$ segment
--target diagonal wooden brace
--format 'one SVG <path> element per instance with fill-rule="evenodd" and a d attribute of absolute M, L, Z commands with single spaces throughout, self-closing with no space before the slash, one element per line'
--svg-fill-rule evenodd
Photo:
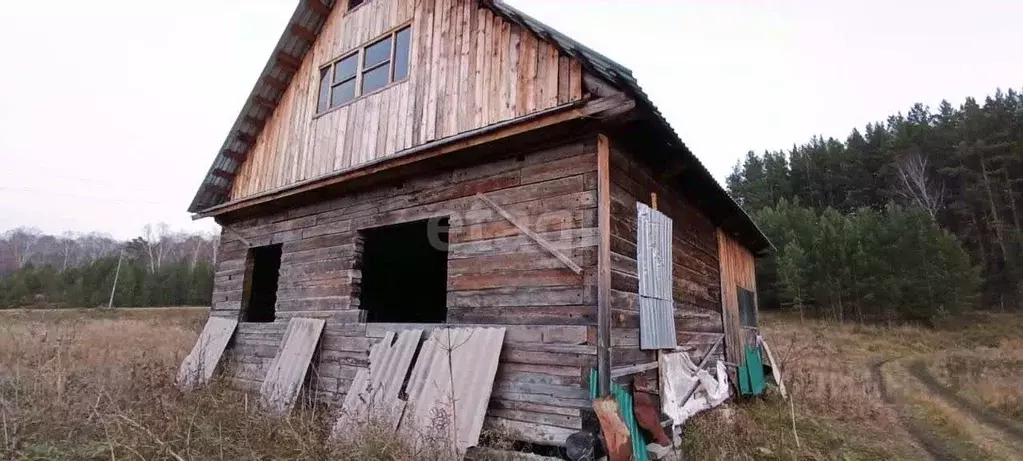
<path fill-rule="evenodd" d="M 482 193 L 476 193 L 477 197 L 500 214 L 500 215 L 533 240 L 540 246 L 566 265 L 570 269 L 577 274 L 581 274 L 583 269 L 566 255 L 553 246 L 550 242 L 518 222 L 516 221 L 515 217 L 495 203 Z"/>

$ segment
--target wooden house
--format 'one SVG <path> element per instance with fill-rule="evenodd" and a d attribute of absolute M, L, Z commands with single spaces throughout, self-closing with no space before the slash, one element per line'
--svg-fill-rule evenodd
<path fill-rule="evenodd" d="M 600 390 L 632 373 L 656 373 L 657 348 L 678 346 L 700 359 L 724 334 L 723 354 L 739 363 L 747 329 L 756 327 L 754 257 L 771 250 L 769 241 L 686 147 L 624 67 L 497 0 L 301 0 L 189 208 L 198 217 L 212 217 L 224 227 L 216 267 L 212 314 L 241 320 L 228 355 L 235 363 L 233 380 L 257 388 L 291 317 L 327 319 L 310 385 L 313 394 L 331 403 L 342 399 L 358 369 L 368 366 L 368 348 L 388 330 L 459 325 L 503 325 L 507 329 L 486 423 L 510 430 L 523 440 L 558 445 L 587 419 L 589 372 L 598 368 Z M 656 273 L 648 275 L 641 265 L 644 254 Z"/>

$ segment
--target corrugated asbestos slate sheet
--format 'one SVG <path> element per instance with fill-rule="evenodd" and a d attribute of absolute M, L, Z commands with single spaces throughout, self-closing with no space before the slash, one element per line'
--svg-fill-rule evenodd
<path fill-rule="evenodd" d="M 190 390 L 205 383 L 210 380 L 238 324 L 238 320 L 211 316 L 205 325 L 193 348 L 183 361 L 176 380 L 178 386 L 183 390 Z"/>
<path fill-rule="evenodd" d="M 353 425 L 364 422 L 369 419 L 388 424 L 392 429 L 396 429 L 405 406 L 399 395 L 422 336 L 423 330 L 406 330 L 398 334 L 395 342 L 395 332 L 387 332 L 382 340 L 374 345 L 370 352 L 370 364 L 368 370 L 363 369 L 358 372 L 345 398 L 340 416 L 332 432 L 336 436 L 345 432 Z"/>
<path fill-rule="evenodd" d="M 674 319 L 674 305 L 672 293 L 672 220 L 662 213 L 652 209 L 643 203 L 637 202 L 637 254 L 640 302 L 640 348 L 645 350 L 658 349 L 673 349 L 677 346 Z"/>
<path fill-rule="evenodd" d="M 454 445 L 461 452 L 478 443 L 479 438 L 493 386 L 506 328 L 452 328 L 435 330 L 421 348 L 407 386 L 408 406 L 400 424 L 399 431 L 406 427 L 420 433 L 434 427 L 433 419 L 439 414 L 445 414 L 454 419 L 448 420 L 457 424 Z"/>
<path fill-rule="evenodd" d="M 320 319 L 294 318 L 290 320 L 282 343 L 263 381 L 260 391 L 263 406 L 273 412 L 281 414 L 287 413 L 292 408 L 306 377 L 310 363 L 326 322 Z"/>

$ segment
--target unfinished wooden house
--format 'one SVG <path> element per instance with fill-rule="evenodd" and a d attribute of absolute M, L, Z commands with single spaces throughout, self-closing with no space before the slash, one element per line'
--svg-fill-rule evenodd
<path fill-rule="evenodd" d="M 756 323 L 754 257 L 771 249 L 767 239 L 686 147 L 624 67 L 497 0 L 301 0 L 189 208 L 197 217 L 213 217 L 222 227 L 211 314 L 240 321 L 228 352 L 235 382 L 258 388 L 291 317 L 326 319 L 308 391 L 327 402 L 341 401 L 359 370 L 367 366 L 370 346 L 387 332 L 413 327 L 429 330 L 456 325 L 498 325 L 507 327 L 485 423 L 509 430 L 522 440 L 556 446 L 582 427 L 591 406 L 588 395 L 590 369 L 598 369 L 599 389 L 655 367 L 658 350 L 681 348 L 698 360 L 724 336 L 722 352 L 737 363 Z"/>

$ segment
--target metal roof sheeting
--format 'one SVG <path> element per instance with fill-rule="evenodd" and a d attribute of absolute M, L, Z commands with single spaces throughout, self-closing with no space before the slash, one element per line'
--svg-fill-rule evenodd
<path fill-rule="evenodd" d="M 303 384 L 325 324 L 323 319 L 292 318 L 289 322 L 282 344 L 267 372 L 260 389 L 261 399 L 263 406 L 273 412 L 280 414 L 287 413 L 294 405 Z"/>
<path fill-rule="evenodd" d="M 479 438 L 494 382 L 506 328 L 450 328 L 434 330 L 421 349 L 407 384 L 408 404 L 399 428 L 410 428 L 418 433 L 435 427 L 434 418 L 439 414 L 445 414 L 452 419 L 447 422 L 457 424 L 453 446 L 461 452 L 478 443 Z"/>
<path fill-rule="evenodd" d="M 362 369 L 357 374 L 345 398 L 340 416 L 334 426 L 332 433 L 336 436 L 346 432 L 356 424 L 364 422 L 369 419 L 388 424 L 391 429 L 396 429 L 405 403 L 399 399 L 399 394 L 420 342 L 423 330 L 406 330 L 398 334 L 395 342 L 395 332 L 391 331 L 387 332 L 382 340 L 371 348 L 369 370 Z"/>
<path fill-rule="evenodd" d="M 668 300 L 672 300 L 672 235 L 673 225 L 672 220 L 665 215 L 640 202 L 637 202 L 637 259 L 639 275 L 639 295 L 647 297 Z"/>
<path fill-rule="evenodd" d="M 657 349 L 674 349 L 677 345 L 672 288 L 672 270 L 673 266 L 672 253 L 673 222 L 669 217 L 637 201 L 637 256 L 639 283 L 640 348 L 644 350 Z"/>

